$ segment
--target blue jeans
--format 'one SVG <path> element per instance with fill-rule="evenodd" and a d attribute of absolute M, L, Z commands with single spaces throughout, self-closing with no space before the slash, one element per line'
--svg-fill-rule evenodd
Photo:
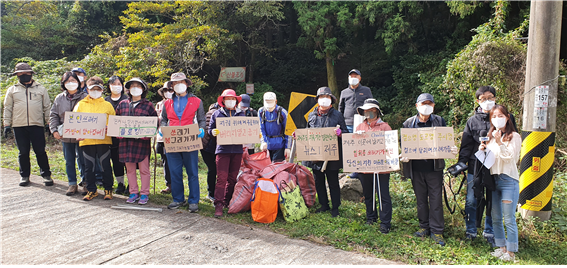
<path fill-rule="evenodd" d="M 193 151 L 191 152 L 184 152 L 166 153 L 167 160 L 169 163 L 169 168 L 171 179 L 171 191 L 174 202 L 181 202 L 185 201 L 183 179 L 183 166 L 185 167 L 188 178 L 189 195 L 187 200 L 189 204 L 197 204 L 200 198 L 200 194 L 198 172 L 198 151 Z"/>
<path fill-rule="evenodd" d="M 349 132 L 350 133 L 354 133 L 354 129 L 352 128 L 355 126 L 351 125 L 348 125 L 346 126 Z"/>
<path fill-rule="evenodd" d="M 467 192 L 465 208 L 465 212 L 466 234 L 472 234 L 475 238 L 477 234 L 476 219 L 477 201 L 474 195 L 473 183 L 474 175 L 472 174 L 467 174 Z M 489 213 L 485 218 L 485 223 L 484 236 L 493 236 L 494 233 L 492 217 Z"/>
<path fill-rule="evenodd" d="M 77 177 L 75 165 L 75 160 L 76 160 L 82 182 L 85 176 L 84 169 L 84 156 L 82 150 L 79 145 L 79 143 L 72 143 L 62 142 L 62 146 L 65 160 L 66 164 L 66 171 L 68 179 L 68 185 L 77 185 Z"/>
<path fill-rule="evenodd" d="M 505 245 L 507 251 L 514 252 L 518 252 L 518 232 L 515 214 L 519 196 L 519 182 L 505 174 L 500 174 L 495 181 L 496 185 L 496 189 L 492 194 L 493 199 L 492 210 L 492 217 L 494 221 L 494 229 L 495 243 L 497 247 L 504 247 Z M 507 235 L 505 234 L 504 227 L 504 223 L 506 226 Z"/>

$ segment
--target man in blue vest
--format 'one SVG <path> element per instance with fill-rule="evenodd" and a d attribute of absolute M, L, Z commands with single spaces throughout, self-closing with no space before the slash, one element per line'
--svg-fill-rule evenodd
<path fill-rule="evenodd" d="M 260 120 L 260 124 L 262 136 L 262 141 L 260 149 L 264 151 L 268 150 L 271 158 L 272 162 L 280 162 L 286 159 L 289 154 L 288 138 L 285 134 L 285 129 L 288 112 L 282 107 L 277 105 L 276 93 L 271 92 L 266 92 L 264 95 L 264 107 L 259 108 L 258 115 Z"/>

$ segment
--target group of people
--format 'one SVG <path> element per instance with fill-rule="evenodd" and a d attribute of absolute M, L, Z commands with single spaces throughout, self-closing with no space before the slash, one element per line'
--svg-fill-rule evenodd
<path fill-rule="evenodd" d="M 284 108 L 277 104 L 276 93 L 268 92 L 263 95 L 264 105 L 257 112 L 250 107 L 250 97 L 245 94 L 238 96 L 233 89 L 226 89 L 205 113 L 203 102 L 189 90 L 193 82 L 182 73 L 174 73 L 158 92 L 163 99 L 154 106 L 146 97 L 149 87 L 141 78 L 133 78 L 126 82 L 117 76 L 110 77 L 106 86 L 100 77 L 92 77 L 87 80 L 85 71 L 78 67 L 62 75 L 61 92 L 51 104 L 47 90 L 32 78 L 35 73 L 27 63 L 18 63 L 13 74 L 18 76 L 19 82 L 8 89 L 4 103 L 4 137 L 8 136 L 13 130 L 19 152 L 20 186 L 28 185 L 30 173 L 30 142 L 35 152 L 45 186 L 53 185 L 45 145 L 44 124 L 49 121 L 49 130 L 55 138 L 62 141 L 69 187 L 66 195 L 78 193 L 75 165 L 77 161 L 83 188 L 84 200 L 88 201 L 98 196 L 96 181 L 97 169 L 101 172 L 105 200 L 112 199 L 114 176 L 118 183 L 117 192 L 129 194 L 128 203 L 147 204 L 150 182 L 149 159 L 151 147 L 150 138 L 135 138 L 73 139 L 63 138 L 62 132 L 65 113 L 70 111 L 125 116 L 157 116 L 159 122 L 156 151 L 161 154 L 167 187 L 161 193 L 171 194 L 174 200 L 167 208 L 174 209 L 188 204 L 190 212 L 197 212 L 199 199 L 198 152 L 167 152 L 164 148 L 161 126 L 181 126 L 197 124 L 204 148 L 200 151 L 207 168 L 208 197 L 214 204 L 216 217 L 221 217 L 232 197 L 243 154 L 254 152 L 254 145 L 218 145 L 215 138 L 219 133 L 216 124 L 220 117 L 251 116 L 260 118 L 261 134 L 260 150 L 268 151 L 273 162 L 284 161 L 290 154 L 291 139 L 284 134 L 288 114 Z M 487 208 L 484 236 L 493 247 L 499 247 L 491 254 L 504 260 L 513 260 L 518 248 L 518 233 L 514 214 L 519 194 L 519 177 L 517 169 L 521 142 L 513 117 L 504 106 L 495 105 L 496 89 L 485 85 L 476 91 L 476 101 L 479 105 L 474 115 L 468 119 L 463 135 L 460 151 L 454 146 L 451 151 L 463 164 L 467 164 L 466 239 L 476 238 L 477 199 L 474 195 L 475 175 L 481 165 L 474 156 L 477 151 L 492 152 L 497 160 L 489 170 L 494 179 L 495 188 L 487 192 L 493 204 Z M 369 88 L 359 84 L 362 78 L 359 69 L 349 71 L 349 86 L 342 91 L 338 100 L 327 86 L 319 88 L 316 97 L 318 105 L 308 116 L 307 128 L 333 127 L 339 140 L 343 133 L 359 133 L 392 130 L 382 119 L 382 109 Z M 411 160 L 401 156 L 404 176 L 411 179 L 416 198 L 419 229 L 414 235 L 420 237 L 430 236 L 436 243 L 445 246 L 442 198 L 444 159 Z M 380 232 L 386 234 L 391 231 L 392 205 L 389 189 L 390 172 L 349 174 L 361 180 L 365 199 L 367 224 L 374 224 L 380 219 Z M 338 174 L 342 166 L 342 159 L 328 162 L 325 169 L 322 161 L 307 161 L 302 163 L 313 170 L 319 204 L 318 213 L 330 211 L 332 217 L 338 217 L 341 203 Z M 418 112 L 403 123 L 403 128 L 443 127 L 447 125 L 443 117 L 433 114 L 435 103 L 432 94 L 424 93 L 418 96 L 415 106 Z M 188 176 L 189 195 L 186 200 L 184 195 L 183 166 Z M 365 118 L 361 124 L 354 125 L 355 113 Z M 488 141 L 478 140 L 483 131 L 487 133 Z M 380 202 L 375 202 L 376 187 L 378 187 Z M 137 168 L 140 172 L 141 189 L 138 187 Z M 124 173 L 127 177 L 128 187 L 124 186 Z M 326 183 L 330 189 L 330 207 Z M 339 110 L 332 107 L 338 101 Z M 102 99 L 103 91 L 109 96 Z M 381 206 L 379 214 L 376 204 Z"/>

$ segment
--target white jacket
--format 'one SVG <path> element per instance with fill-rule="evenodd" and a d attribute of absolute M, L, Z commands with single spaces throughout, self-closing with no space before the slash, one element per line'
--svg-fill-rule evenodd
<path fill-rule="evenodd" d="M 494 138 L 490 140 L 486 147 L 495 154 L 495 161 L 494 165 L 490 168 L 491 174 L 505 174 L 519 181 L 519 175 L 517 165 L 520 156 L 522 139 L 519 133 L 514 132 L 510 141 L 505 142 L 501 145 L 497 144 Z"/>
<path fill-rule="evenodd" d="M 33 126 L 44 126 L 49 123 L 50 105 L 51 107 L 50 98 L 47 89 L 35 81 L 33 81 L 31 86 L 27 88 L 19 82 L 8 89 L 5 95 L 3 116 L 4 126 L 18 127 Z"/>

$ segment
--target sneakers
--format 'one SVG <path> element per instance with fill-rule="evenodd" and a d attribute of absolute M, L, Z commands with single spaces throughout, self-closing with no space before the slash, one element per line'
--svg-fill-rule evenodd
<path fill-rule="evenodd" d="M 88 192 L 88 191 L 86 183 L 84 183 L 82 187 L 82 191 L 81 193 L 84 197 Z"/>
<path fill-rule="evenodd" d="M 471 240 L 474 240 L 476 237 L 476 235 L 468 233 L 465 234 L 465 239 L 473 241 Z"/>
<path fill-rule="evenodd" d="M 171 189 L 170 184 L 166 184 L 167 187 L 165 189 L 161 190 L 161 193 L 164 194 L 171 194 Z"/>
<path fill-rule="evenodd" d="M 125 185 L 122 183 L 118 183 L 118 185 L 115 191 L 116 194 L 123 194 L 125 191 Z"/>
<path fill-rule="evenodd" d="M 495 243 L 495 240 L 493 236 L 485 236 L 486 241 L 492 246 L 490 247 L 497 247 Z"/>
<path fill-rule="evenodd" d="M 358 173 L 354 172 L 352 173 L 351 173 L 348 175 L 346 175 L 350 178 L 358 178 Z"/>
<path fill-rule="evenodd" d="M 497 248 L 494 252 L 490 253 L 493 257 L 500 258 L 503 254 L 507 253 L 505 252 L 500 248 Z"/>
<path fill-rule="evenodd" d="M 442 234 L 433 234 L 432 232 L 431 237 L 435 242 L 436 243 L 442 246 L 446 246 L 444 245 L 446 244 Z"/>
<path fill-rule="evenodd" d="M 90 191 L 84 196 L 83 200 L 86 201 L 90 201 L 96 197 L 98 196 L 98 192 L 97 191 L 91 192 Z"/>
<path fill-rule="evenodd" d="M 104 190 L 105 193 L 104 200 L 112 200 L 112 195 L 113 191 L 111 190 Z"/>
<path fill-rule="evenodd" d="M 420 228 L 419 231 L 418 231 L 413 234 L 417 237 L 425 237 L 430 235 L 430 230 L 422 228 Z"/>
<path fill-rule="evenodd" d="M 335 218 L 339 216 L 339 213 L 338 208 L 335 208 L 331 210 L 331 215 L 334 219 Z"/>
<path fill-rule="evenodd" d="M 507 252 L 505 253 L 503 253 L 502 256 L 499 257 L 500 260 L 507 262 L 511 262 L 515 260 L 515 255 L 513 256 L 509 255 L 509 253 Z"/>
<path fill-rule="evenodd" d="M 67 191 L 66 190 L 66 195 L 69 196 L 71 196 L 78 192 L 78 186 L 76 185 L 70 185 Z"/>
<path fill-rule="evenodd" d="M 45 176 L 47 177 L 43 177 L 43 182 L 45 185 L 46 186 L 53 186 L 54 183 L 50 176 Z"/>
<path fill-rule="evenodd" d="M 144 205 L 148 203 L 149 199 L 148 195 L 141 195 L 141 196 L 138 202 L 139 205 Z"/>
<path fill-rule="evenodd" d="M 383 234 L 388 234 L 390 232 L 390 228 L 382 225 L 380 227 L 380 232 Z"/>
<path fill-rule="evenodd" d="M 21 177 L 20 181 L 19 186 L 27 186 L 29 183 L 30 182 L 29 177 Z"/>
<path fill-rule="evenodd" d="M 179 202 L 175 202 L 175 201 L 171 203 L 170 203 L 167 208 L 170 209 L 178 209 L 178 208 L 186 205 L 186 201 Z"/>
<path fill-rule="evenodd" d="M 223 206 L 221 205 L 216 205 L 215 208 L 215 212 L 214 217 L 219 218 L 223 216 Z"/>
<path fill-rule="evenodd" d="M 127 198 L 126 203 L 132 204 L 136 202 L 136 201 L 140 199 L 138 195 L 139 194 L 130 194 L 128 200 Z"/>
<path fill-rule="evenodd" d="M 192 213 L 194 213 L 198 211 L 198 204 L 194 203 L 196 204 L 189 204 L 189 211 Z"/>
<path fill-rule="evenodd" d="M 209 196 L 208 194 L 206 198 L 213 203 L 214 203 L 215 199 L 214 197 L 209 194 Z"/>
<path fill-rule="evenodd" d="M 325 212 L 331 209 L 328 207 L 322 207 L 324 206 L 321 207 L 314 212 L 316 213 L 320 213 Z"/>

